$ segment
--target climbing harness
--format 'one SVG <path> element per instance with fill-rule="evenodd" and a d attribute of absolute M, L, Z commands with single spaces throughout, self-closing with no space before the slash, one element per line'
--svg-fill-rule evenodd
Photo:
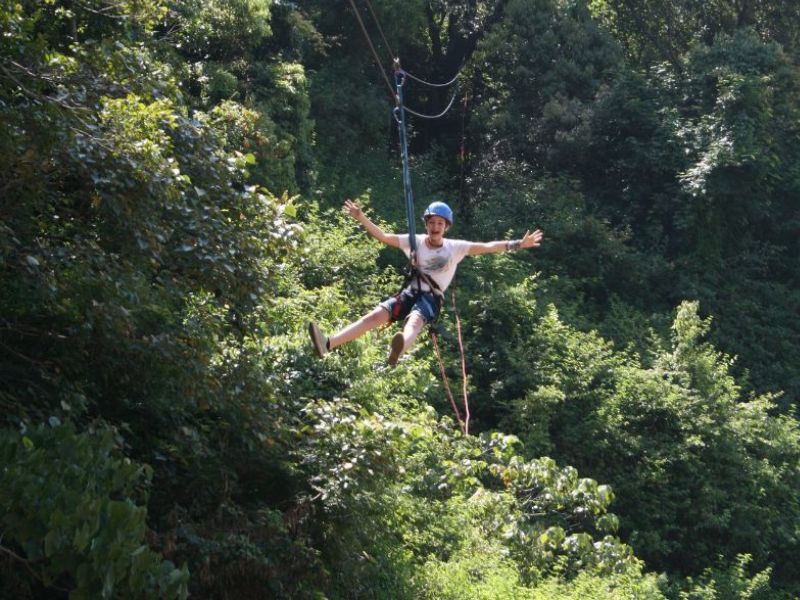
<path fill-rule="evenodd" d="M 437 302 L 437 316 L 444 304 L 444 295 L 437 283 L 417 266 L 417 247 L 413 193 L 410 173 L 406 119 L 406 112 L 420 118 L 437 119 L 442 117 L 452 108 L 457 94 L 456 90 L 445 109 L 438 114 L 432 115 L 423 114 L 408 108 L 404 101 L 404 87 L 409 79 L 421 84 L 436 88 L 448 87 L 457 82 L 460 72 L 447 83 L 430 83 L 403 70 L 398 57 L 391 49 L 381 27 L 370 1 L 366 0 L 367 5 L 388 50 L 393 57 L 392 68 L 394 73 L 395 85 L 393 89 L 383 68 L 382 63 L 354 1 L 348 0 L 391 94 L 394 105 L 392 113 L 398 127 L 405 204 L 410 250 L 409 271 L 398 295 L 416 280 L 417 293 L 429 293 L 422 288 L 422 283 L 426 284 Z M 453 291 L 451 296 L 456 325 L 461 364 L 462 388 L 464 411 L 463 417 L 452 394 L 441 353 L 437 334 L 432 324 L 429 325 L 429 332 L 438 362 L 444 386 L 462 433 L 468 436 L 470 414 L 467 390 L 468 384 L 460 321 Z"/>

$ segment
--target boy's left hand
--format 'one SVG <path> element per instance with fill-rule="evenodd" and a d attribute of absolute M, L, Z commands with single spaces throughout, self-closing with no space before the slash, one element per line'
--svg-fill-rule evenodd
<path fill-rule="evenodd" d="M 543 232 L 539 229 L 537 229 L 533 232 L 527 231 L 526 233 L 520 241 L 520 248 L 526 249 L 529 248 L 536 248 L 540 246 L 543 238 Z"/>

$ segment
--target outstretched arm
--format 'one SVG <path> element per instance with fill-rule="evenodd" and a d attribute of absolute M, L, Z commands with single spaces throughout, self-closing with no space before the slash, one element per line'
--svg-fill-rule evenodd
<path fill-rule="evenodd" d="M 521 240 L 497 241 L 482 243 L 472 243 L 467 255 L 473 256 L 491 253 L 510 251 L 515 251 L 521 249 L 536 248 L 540 246 L 543 236 L 543 232 L 538 229 L 532 232 L 528 230 Z"/>
<path fill-rule="evenodd" d="M 365 215 L 360 205 L 347 198 L 344 203 L 343 210 L 360 223 L 370 235 L 379 241 L 389 246 L 396 247 L 400 247 L 399 235 L 395 234 L 386 233 Z"/>

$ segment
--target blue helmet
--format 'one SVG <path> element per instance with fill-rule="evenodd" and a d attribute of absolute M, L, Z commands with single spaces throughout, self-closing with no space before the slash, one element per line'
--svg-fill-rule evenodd
<path fill-rule="evenodd" d="M 453 225 L 453 212 L 447 204 L 439 201 L 435 201 L 430 204 L 425 211 L 422 218 L 425 222 L 430 216 L 438 216 L 443 218 L 447 221 L 448 225 Z"/>

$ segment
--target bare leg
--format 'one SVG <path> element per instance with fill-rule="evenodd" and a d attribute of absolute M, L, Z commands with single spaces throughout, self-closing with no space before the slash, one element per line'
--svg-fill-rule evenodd
<path fill-rule="evenodd" d="M 393 337 L 390 346 L 390 351 L 387 362 L 390 366 L 396 365 L 399 357 L 403 352 L 411 348 L 425 324 L 424 318 L 417 311 L 412 311 L 406 321 L 402 332 L 398 331 Z"/>
<path fill-rule="evenodd" d="M 406 321 L 403 330 L 403 337 L 404 341 L 403 352 L 410 350 L 425 325 L 425 321 L 421 314 L 416 311 L 412 311 Z"/>
<path fill-rule="evenodd" d="M 387 310 L 380 306 L 378 306 L 370 312 L 333 335 L 329 339 L 329 347 L 331 350 L 355 339 L 375 328 L 390 321 L 390 316 Z"/>
<path fill-rule="evenodd" d="M 403 339 L 406 343 L 403 347 L 403 352 L 406 352 L 410 350 L 425 325 L 425 319 L 423 319 L 421 314 L 414 310 L 412 310 L 403 329 Z"/>

